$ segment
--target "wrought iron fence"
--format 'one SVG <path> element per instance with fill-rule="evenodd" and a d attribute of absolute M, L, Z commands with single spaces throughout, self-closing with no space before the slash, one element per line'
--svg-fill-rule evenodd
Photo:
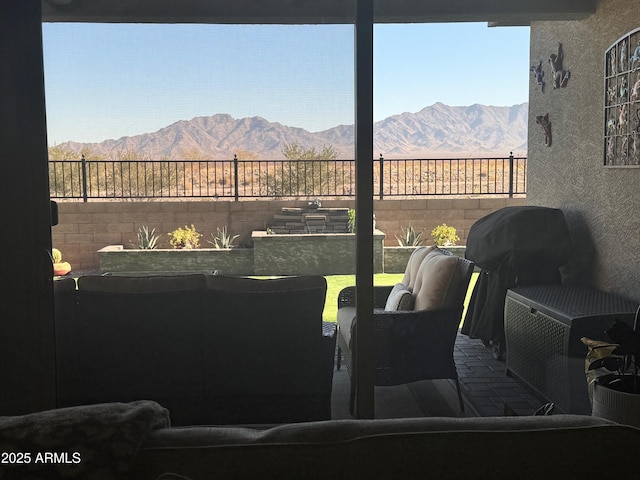
<path fill-rule="evenodd" d="M 349 160 L 229 160 L 178 160 L 156 161 L 86 160 L 83 156 L 81 160 L 49 161 L 49 171 L 51 199 L 111 199 L 198 198 L 202 197 L 239 199 L 244 198 L 330 198 L 355 196 L 355 160 Z M 502 195 L 526 195 L 527 158 L 510 156 L 501 158 L 394 159 L 376 158 L 377 167 L 374 171 L 374 193 L 377 198 L 394 197 Z"/>

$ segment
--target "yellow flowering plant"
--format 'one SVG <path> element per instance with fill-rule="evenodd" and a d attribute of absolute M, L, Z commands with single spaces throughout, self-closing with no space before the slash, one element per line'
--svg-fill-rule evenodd
<path fill-rule="evenodd" d="M 169 233 L 170 241 L 171 246 L 176 249 L 195 249 L 200 247 L 200 242 L 201 234 L 196 229 L 193 223 L 190 227 L 185 225 L 185 228 L 180 227 Z"/>
<path fill-rule="evenodd" d="M 432 230 L 431 233 L 432 238 L 437 246 L 451 246 L 456 244 L 456 242 L 460 240 L 456 233 L 456 229 L 443 223 L 444 224 L 439 225 Z"/>

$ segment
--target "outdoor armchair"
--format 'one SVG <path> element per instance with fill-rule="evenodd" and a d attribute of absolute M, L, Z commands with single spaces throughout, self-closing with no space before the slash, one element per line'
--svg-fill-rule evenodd
<path fill-rule="evenodd" d="M 464 307 L 464 302 L 474 264 L 468 260 L 453 256 L 450 252 L 433 247 L 421 247 L 414 252 L 408 262 L 403 282 L 393 287 L 374 287 L 374 304 L 373 321 L 375 360 L 375 372 L 374 383 L 378 386 L 394 386 L 423 380 L 444 379 L 453 379 L 456 385 L 461 410 L 465 411 L 453 355 L 454 346 Z M 354 358 L 357 354 L 358 344 L 355 309 L 355 287 L 347 287 L 341 291 L 338 297 L 338 352 L 337 369 L 341 367 L 341 356 L 344 360 L 351 380 L 350 411 L 354 414 L 358 368 Z"/>

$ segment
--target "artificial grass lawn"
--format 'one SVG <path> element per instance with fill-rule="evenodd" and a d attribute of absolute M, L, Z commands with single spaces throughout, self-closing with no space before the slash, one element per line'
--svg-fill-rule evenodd
<path fill-rule="evenodd" d="M 327 292 L 323 316 L 324 321 L 335 322 L 337 317 L 337 298 L 340 290 L 348 286 L 355 285 L 355 275 L 334 275 L 325 277 L 327 281 Z M 402 272 L 398 274 L 374 274 L 374 285 L 394 285 L 399 282 L 401 282 L 404 275 Z M 465 301 L 465 311 L 462 317 L 463 319 L 474 286 L 479 273 L 473 273 Z"/>
<path fill-rule="evenodd" d="M 337 298 L 340 291 L 346 287 L 355 285 L 355 275 L 333 275 L 325 277 L 327 281 L 327 292 L 323 316 L 323 321 L 328 321 L 335 322 L 337 317 Z M 374 274 L 374 285 L 394 285 L 402 281 L 404 273 L 398 274 Z"/>

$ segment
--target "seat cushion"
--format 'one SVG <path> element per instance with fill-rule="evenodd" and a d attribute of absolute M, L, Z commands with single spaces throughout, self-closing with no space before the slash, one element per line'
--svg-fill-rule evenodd
<path fill-rule="evenodd" d="M 351 331 L 352 325 L 356 317 L 356 307 L 349 306 L 347 307 L 343 307 L 338 310 L 337 318 L 338 326 L 338 333 L 343 339 L 347 345 L 351 346 Z"/>
<path fill-rule="evenodd" d="M 412 310 L 413 308 L 414 301 L 412 293 L 410 289 L 402 283 L 397 283 L 390 292 L 384 310 L 387 311 L 405 311 Z"/>
<path fill-rule="evenodd" d="M 454 256 L 445 254 L 440 249 L 436 248 L 428 253 L 423 260 L 418 272 L 414 289 L 414 310 L 433 310 L 453 306 L 453 303 L 457 300 L 458 284 L 460 277 L 458 266 L 458 258 Z"/>

